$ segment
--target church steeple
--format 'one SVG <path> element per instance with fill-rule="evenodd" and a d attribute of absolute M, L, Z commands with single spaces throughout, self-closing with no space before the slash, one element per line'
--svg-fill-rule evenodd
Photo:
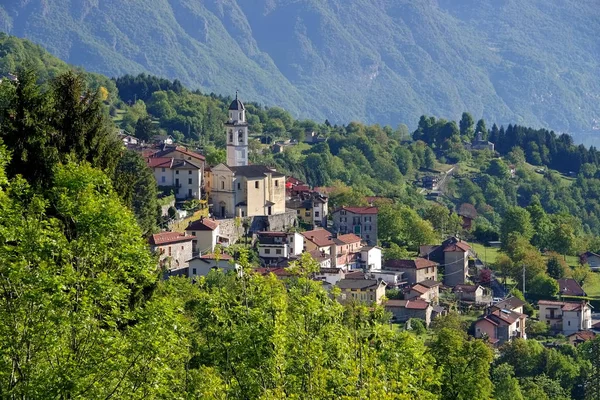
<path fill-rule="evenodd" d="M 246 119 L 244 104 L 238 99 L 238 93 L 236 89 L 236 95 L 235 99 L 231 104 L 229 108 L 229 121 L 225 124 L 227 137 L 227 166 L 243 166 L 248 165 L 248 125 Z"/>

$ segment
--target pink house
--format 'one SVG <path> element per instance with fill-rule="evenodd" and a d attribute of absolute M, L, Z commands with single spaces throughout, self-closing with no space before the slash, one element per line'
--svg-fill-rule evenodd
<path fill-rule="evenodd" d="M 526 339 L 525 327 L 526 315 L 509 310 L 504 309 L 502 310 L 494 310 L 489 314 L 485 315 L 475 322 L 475 337 L 480 338 L 487 337 L 490 342 L 495 345 L 500 345 L 508 341 L 518 338 Z"/>

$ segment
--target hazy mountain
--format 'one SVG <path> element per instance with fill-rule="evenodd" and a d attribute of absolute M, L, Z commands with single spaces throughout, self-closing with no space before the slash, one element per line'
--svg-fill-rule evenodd
<path fill-rule="evenodd" d="M 597 0 L 526 1 L 508 0 L 232 0 L 79 0 L 21 0 L 13 4 L 0 6 L 0 29 L 33 40 L 64 60 L 110 76 L 147 71 L 157 75 L 179 79 L 186 84 L 203 90 L 229 94 L 239 88 L 244 98 L 285 107 L 296 115 L 342 123 L 353 119 L 395 125 L 402 122 L 414 127 L 421 113 L 456 119 L 464 109 L 498 123 L 513 122 L 575 132 L 591 131 L 596 119 L 600 120 L 600 13 Z"/>

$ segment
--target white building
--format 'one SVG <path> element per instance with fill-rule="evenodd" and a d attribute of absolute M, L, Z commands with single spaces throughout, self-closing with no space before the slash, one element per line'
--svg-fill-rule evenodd
<path fill-rule="evenodd" d="M 361 248 L 360 253 L 360 266 L 367 271 L 373 270 L 380 270 L 382 266 L 382 248 L 375 246 L 366 246 Z"/>
<path fill-rule="evenodd" d="M 304 244 L 302 235 L 295 232 L 258 232 L 258 248 L 259 256 L 267 265 L 282 259 L 288 259 L 291 257 L 300 255 L 302 253 Z"/>
<path fill-rule="evenodd" d="M 194 255 L 209 253 L 213 252 L 217 244 L 224 246 L 229 246 L 229 238 L 220 235 L 220 231 L 219 222 L 209 218 L 201 217 L 200 219 L 189 223 L 188 227 L 186 229 L 186 233 L 193 236 L 193 251 Z"/>
<path fill-rule="evenodd" d="M 248 166 L 248 124 L 246 120 L 245 109 L 244 104 L 238 99 L 236 91 L 236 97 L 229 107 L 229 119 L 225 125 L 227 138 L 227 165 L 231 167 L 244 166 Z"/>
<path fill-rule="evenodd" d="M 568 336 L 576 332 L 583 330 L 590 330 L 592 326 L 591 306 L 586 302 L 566 302 L 541 300 L 538 302 L 539 310 L 539 320 L 549 325 L 550 329 Z"/>
<path fill-rule="evenodd" d="M 195 257 L 187 262 L 189 263 L 188 271 L 188 277 L 192 278 L 200 276 L 207 276 L 212 269 L 220 269 L 225 273 L 234 270 L 239 272 L 241 270 L 238 264 L 233 263 L 233 259 L 230 255 L 224 254 L 216 255 L 211 253 Z"/>
<path fill-rule="evenodd" d="M 202 196 L 203 172 L 203 167 L 194 161 L 163 157 L 152 157 L 147 159 L 147 164 L 153 171 L 154 176 L 158 186 L 168 187 L 172 187 L 176 198 L 179 199 L 200 199 Z"/>

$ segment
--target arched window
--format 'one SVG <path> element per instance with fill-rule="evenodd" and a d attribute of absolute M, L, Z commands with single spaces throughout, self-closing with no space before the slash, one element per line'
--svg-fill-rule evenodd
<path fill-rule="evenodd" d="M 238 140 L 239 144 L 244 144 L 244 139 L 243 130 L 240 129 L 238 133 Z"/>
<path fill-rule="evenodd" d="M 229 142 L 233 142 L 233 130 L 230 130 L 229 135 Z"/>
<path fill-rule="evenodd" d="M 243 119 L 242 118 L 242 114 L 240 111 L 239 116 L 239 120 L 242 121 Z"/>
<path fill-rule="evenodd" d="M 223 179 L 221 182 L 221 189 L 224 190 L 225 188 L 225 182 Z"/>

